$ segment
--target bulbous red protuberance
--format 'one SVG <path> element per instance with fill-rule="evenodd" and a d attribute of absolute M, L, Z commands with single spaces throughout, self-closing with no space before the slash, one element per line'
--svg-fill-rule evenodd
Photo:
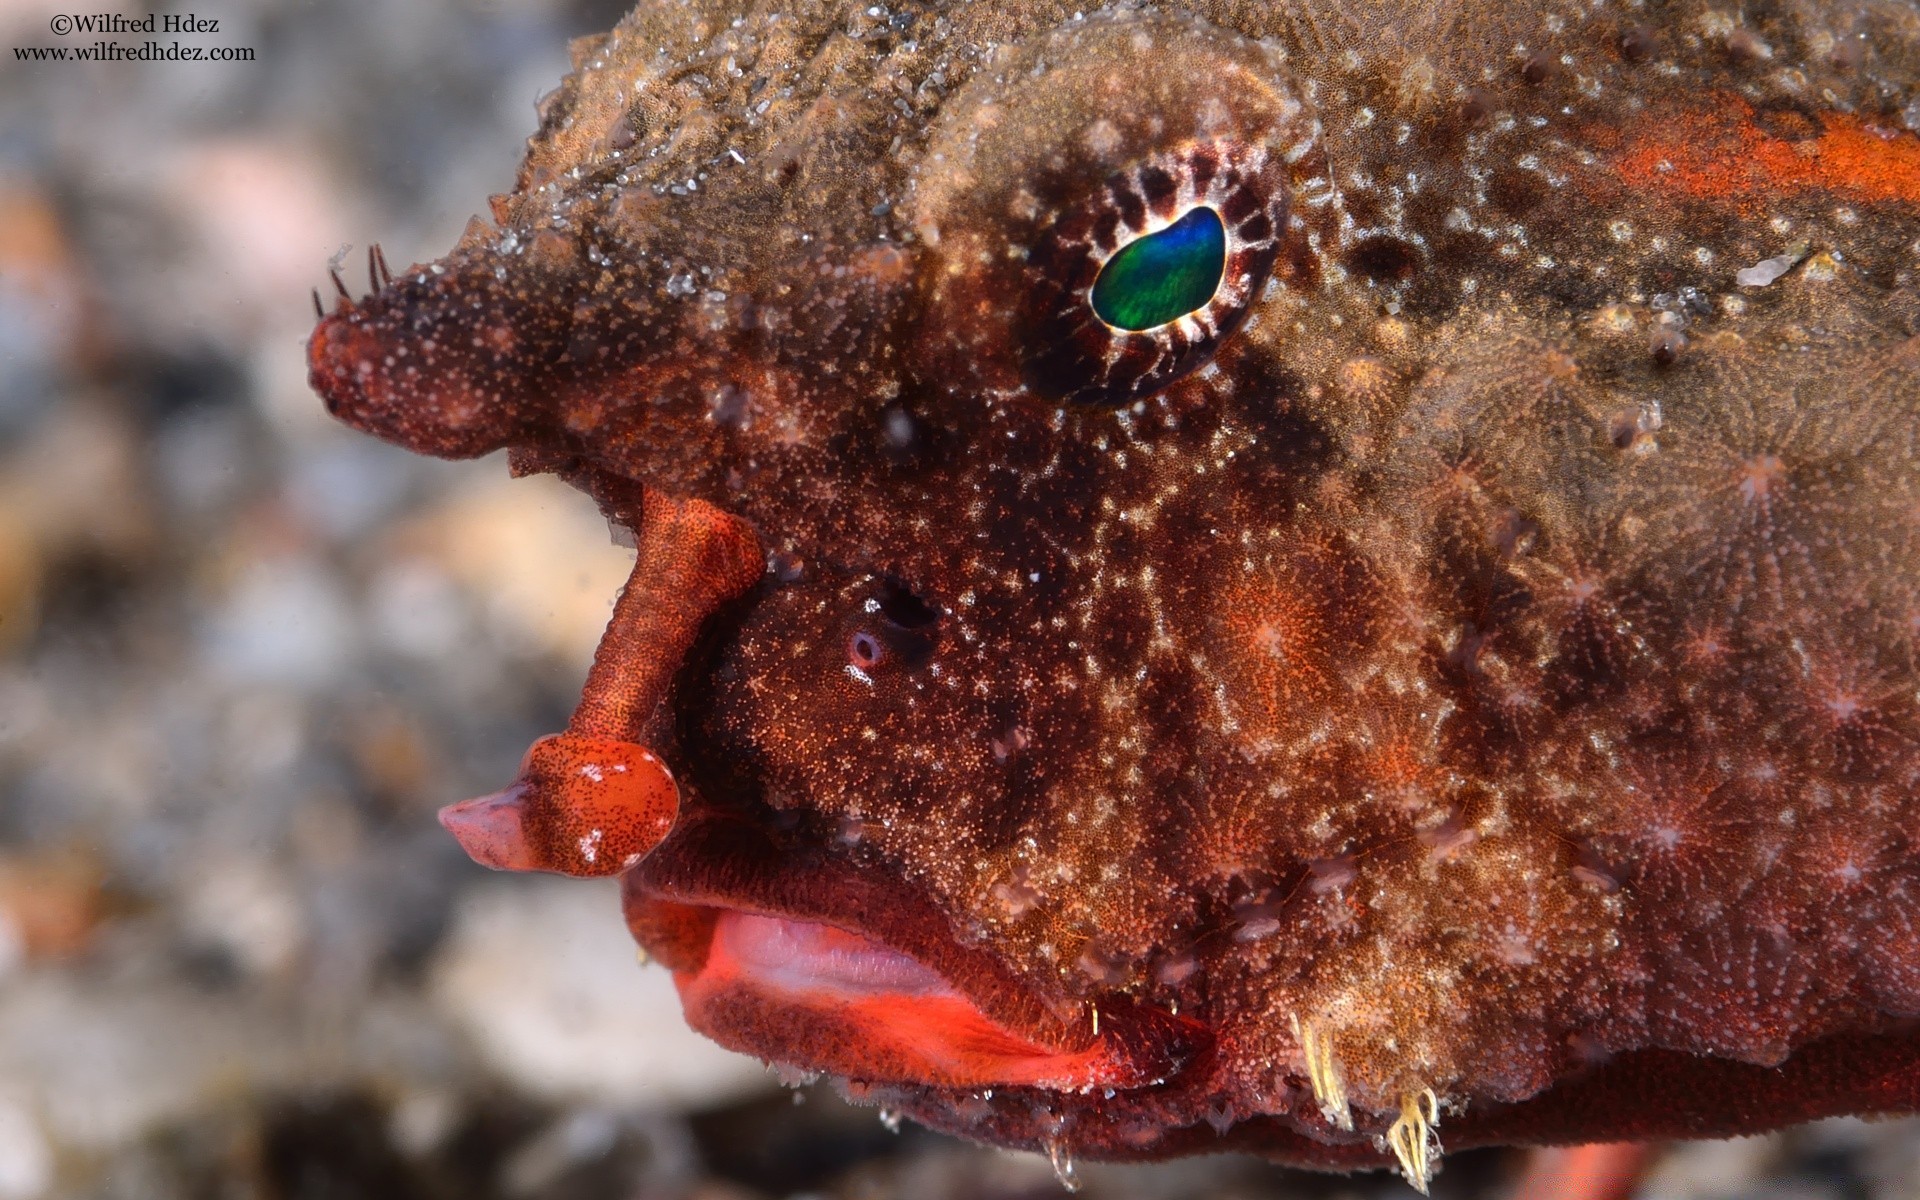
<path fill-rule="evenodd" d="M 678 789 L 667 766 L 638 740 L 704 620 L 720 605 L 746 591 L 765 569 L 758 541 L 745 523 L 699 500 L 681 501 L 644 489 L 635 513 L 613 511 L 636 528 L 639 557 L 618 601 L 568 731 L 540 739 L 529 750 L 513 783 L 499 792 L 447 806 L 439 818 L 476 862 L 495 869 L 550 872 L 578 876 L 615 875 L 634 865 L 668 836 L 678 812 Z"/>
<path fill-rule="evenodd" d="M 503 791 L 444 807 L 438 818 L 476 862 L 495 869 L 551 872 L 579 876 L 611 875 L 631 866 L 666 838 L 678 813 L 678 789 L 668 769 L 649 749 L 636 743 L 563 732 L 540 739 L 527 752 L 516 780 Z"/>

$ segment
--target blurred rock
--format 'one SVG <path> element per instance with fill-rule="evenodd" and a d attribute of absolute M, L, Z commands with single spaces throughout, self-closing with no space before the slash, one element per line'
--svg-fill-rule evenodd
<path fill-rule="evenodd" d="M 335 574 L 306 554 L 291 553 L 248 562 L 228 589 L 206 630 L 208 664 L 239 682 L 266 682 L 312 686 L 337 678 L 349 666 L 358 646 L 351 606 Z"/>
<path fill-rule="evenodd" d="M 385 650 L 412 658 L 431 659 L 449 656 L 459 647 L 470 644 L 474 633 L 474 614 L 464 595 L 441 564 L 410 555 L 396 555 L 375 577 L 370 587 L 369 604 L 370 633 Z"/>
<path fill-rule="evenodd" d="M 433 793 L 445 776 L 438 749 L 413 715 L 392 703 L 379 702 L 348 714 L 340 735 L 359 772 L 362 783 L 376 798 L 389 803 L 403 803 Z"/>
<path fill-rule="evenodd" d="M 128 420 L 103 395 L 71 396 L 61 408 L 0 452 L 0 529 L 7 540 L 24 542 L 34 561 L 27 569 L 41 575 L 78 559 L 106 560 L 131 566 L 148 563 L 160 542 L 146 476 L 144 450 Z"/>
<path fill-rule="evenodd" d="M 217 953 L 245 974 L 260 976 L 285 975 L 306 941 L 305 914 L 284 872 L 257 858 L 232 857 L 197 863 L 179 907 L 185 934 L 196 947 Z"/>
<path fill-rule="evenodd" d="M 54 384 L 69 372 L 87 334 L 88 315 L 84 282 L 58 212 L 46 190 L 29 181 L 0 176 L 0 438 L 26 425 L 52 401 Z"/>
<path fill-rule="evenodd" d="M 78 852 L 32 858 L 20 856 L 0 857 L 0 978 L 22 963 L 73 958 L 89 948 L 104 912 L 101 866 Z"/>
<path fill-rule="evenodd" d="M 181 414 L 175 419 L 163 422 L 155 432 L 151 453 L 153 469 L 174 518 L 211 524 L 231 511 L 245 496 L 255 473 L 247 468 L 256 451 L 242 416 L 236 412 L 200 410 Z"/>
<path fill-rule="evenodd" d="M 257 131 L 188 142 L 161 159 L 153 185 L 158 207 L 177 234 L 174 247 L 179 259 L 167 276 L 176 309 L 170 319 L 191 325 L 184 333 L 239 345 L 302 298 L 319 279 L 316 267 L 365 226 L 366 218 L 342 195 L 336 178 L 313 147 L 300 138 L 268 137 Z"/>
<path fill-rule="evenodd" d="M 44 572 L 44 560 L 36 540 L 27 528 L 17 507 L 0 502 L 0 656 L 26 644 L 38 627 Z"/>
<path fill-rule="evenodd" d="M 612 881 L 500 879 L 471 887 L 458 904 L 451 938 L 432 972 L 433 999 L 472 1038 L 490 1067 L 536 1096 L 651 1108 L 709 1106 L 776 1086 L 757 1061 L 723 1050 L 686 1028 L 669 974 L 659 967 L 639 967 L 636 952 L 620 918 L 617 891 Z"/>
<path fill-rule="evenodd" d="M 215 1103 L 223 1090 L 247 1079 L 287 1080 L 299 1059 L 291 1039 L 261 1009 L 174 987 L 94 988 L 80 975 L 37 973 L 0 991 L 0 1077 L 27 1091 L 31 1107 L 44 1115 L 51 1135 L 65 1146 L 98 1152 L 125 1146 L 149 1130 Z"/>
<path fill-rule="evenodd" d="M 339 544 L 351 545 L 355 539 L 378 532 L 404 500 L 415 472 L 400 466 L 401 451 L 364 437 L 330 436 L 318 438 L 289 464 L 285 487 L 287 500 L 303 521 Z"/>
<path fill-rule="evenodd" d="M 0 1200 L 32 1200 L 46 1193 L 53 1183 L 54 1155 L 39 1122 L 28 1106 L 12 1095 L 0 1091 Z"/>
<path fill-rule="evenodd" d="M 583 668 L 591 659 L 618 592 L 632 569 L 634 552 L 612 545 L 606 522 L 591 501 L 549 475 L 516 480 L 501 477 L 481 479 L 455 493 L 442 506 L 400 535 L 406 547 L 433 561 L 477 596 L 491 634 Z"/>

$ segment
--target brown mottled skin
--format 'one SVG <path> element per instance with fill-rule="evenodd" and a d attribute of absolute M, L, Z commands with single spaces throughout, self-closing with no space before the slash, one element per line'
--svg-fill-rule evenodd
<path fill-rule="evenodd" d="M 335 307 L 312 341 L 313 382 L 341 419 L 421 452 L 463 457 L 508 447 L 516 470 L 559 472 L 649 539 L 641 488 L 739 518 L 769 567 L 738 599 L 687 602 L 703 633 L 686 654 L 615 626 L 600 672 L 655 678 L 622 735 L 655 747 L 681 789 L 674 831 L 623 878 L 635 934 L 679 975 L 693 1022 L 732 1047 L 849 1079 L 856 1092 L 975 1139 L 1126 1159 L 1234 1147 L 1324 1167 L 1387 1163 L 1390 1125 L 1435 1097 L 1448 1146 L 1726 1135 L 1832 1114 L 1920 1109 L 1920 230 L 1920 144 L 1901 119 L 1920 94 L 1920 8 L 1893 0 L 1463 5 L 1344 0 L 1159 3 L 1077 14 L 1073 3 L 655 2 L 576 50 L 576 69 L 546 103 L 518 183 L 446 258 Z M 1165 353 L 1181 377 L 1141 396 L 1099 390 L 1062 339 L 1103 336 L 1074 307 L 1059 233 L 1115 205 L 1108 181 L 1194 146 L 1266 155 L 1246 176 L 1284 222 L 1277 261 L 1216 339 Z M 785 1009 L 749 991 L 701 991 L 717 912 L 795 917 L 857 933 L 938 971 L 1000 1029 L 1088 1066 L 1076 1085 L 933 1076 L 874 1040 L 853 1010 Z M 1735 273 L 1779 257 L 1777 279 L 1744 287 Z"/>

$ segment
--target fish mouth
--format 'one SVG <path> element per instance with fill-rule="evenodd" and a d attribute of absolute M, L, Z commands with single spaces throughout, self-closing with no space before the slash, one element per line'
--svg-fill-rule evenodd
<path fill-rule="evenodd" d="M 717 909 L 707 955 L 700 969 L 675 976 L 690 1021 L 723 1042 L 729 1028 L 743 1032 L 776 1022 L 789 1029 L 807 1028 L 814 1050 L 802 1067 L 845 1075 L 875 1075 L 946 1087 L 1031 1086 L 1075 1092 L 1103 1084 L 1116 1074 L 1117 1065 L 1099 1044 L 1076 1050 L 1044 1045 L 1004 1028 L 943 977 L 916 960 L 851 931 L 825 923 L 732 909 Z"/>
<path fill-rule="evenodd" d="M 862 1083 L 954 1090 L 1025 1086 L 1060 1093 L 1149 1088 L 1167 1083 L 1211 1047 L 1205 1026 L 1116 996 L 1089 1001 L 1047 999 L 982 949 L 960 944 L 946 915 L 904 885 L 805 846 L 776 845 L 768 833 L 740 815 L 690 815 L 654 853 L 622 878 L 628 925 L 643 948 L 672 970 L 689 1025 L 723 1045 L 780 1064 Z"/>

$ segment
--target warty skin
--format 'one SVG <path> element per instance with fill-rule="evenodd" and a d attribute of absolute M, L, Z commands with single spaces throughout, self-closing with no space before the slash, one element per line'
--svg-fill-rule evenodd
<path fill-rule="evenodd" d="M 655 750 L 679 789 L 672 830 L 624 875 L 635 934 L 678 975 L 692 1022 L 731 1047 L 828 1074 L 927 1123 L 983 1140 L 1123 1159 L 1235 1147 L 1331 1168 L 1394 1162 L 1424 1183 L 1444 1124 L 1450 1145 L 1738 1134 L 1829 1114 L 1920 1108 L 1920 672 L 1920 351 L 1913 274 L 1920 261 L 1920 10 L 1908 3 L 1430 5 L 1326 3 L 800 5 L 707 1 L 642 7 L 608 35 L 579 42 L 516 183 L 447 257 L 336 303 L 311 344 L 313 383 L 342 420 L 422 452 L 462 458 L 508 448 L 516 470 L 561 473 L 637 532 L 660 628 L 616 618 L 588 697 L 646 676 L 612 734 Z M 978 1019 L 1052 1064 L 1011 1078 L 1005 1052 L 931 1065 L 873 1031 L 896 1017 L 782 995 L 713 974 L 723 913 L 760 913 L 845 931 L 930 968 Z M 1200 203 L 1227 214 L 1230 255 L 1216 300 L 1181 323 L 1131 336 L 1091 317 L 1085 290 L 1113 248 Z M 703 566 L 666 530 L 696 526 L 764 573 Z"/>

